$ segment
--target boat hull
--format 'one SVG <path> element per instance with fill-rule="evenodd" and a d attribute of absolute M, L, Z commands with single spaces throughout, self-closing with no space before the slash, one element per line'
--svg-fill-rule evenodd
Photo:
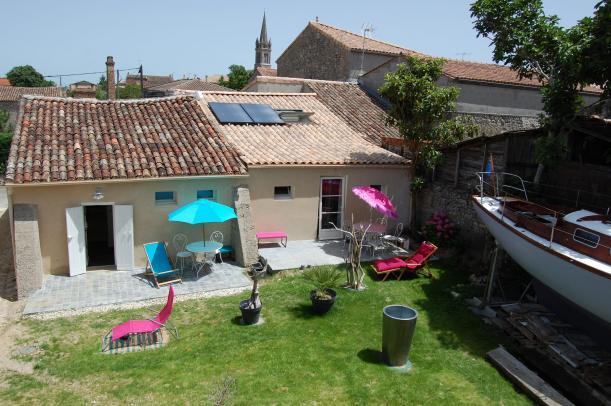
<path fill-rule="evenodd" d="M 588 269 L 581 264 L 559 253 L 552 250 L 526 235 L 526 231 L 512 226 L 509 220 L 500 218 L 497 214 L 480 203 L 478 198 L 473 198 L 473 204 L 476 212 L 487 228 L 501 246 L 511 257 L 517 263 L 538 281 L 571 303 L 581 308 L 607 323 L 611 323 L 611 278 L 605 276 Z"/>

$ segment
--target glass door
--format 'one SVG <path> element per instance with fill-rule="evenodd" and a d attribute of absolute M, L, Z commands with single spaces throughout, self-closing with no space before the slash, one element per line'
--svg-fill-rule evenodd
<path fill-rule="evenodd" d="M 333 225 L 343 229 L 344 192 L 344 185 L 343 178 L 325 178 L 321 179 L 319 210 L 319 227 L 318 240 L 333 239 L 337 239 L 341 238 L 343 233 L 335 229 Z"/>

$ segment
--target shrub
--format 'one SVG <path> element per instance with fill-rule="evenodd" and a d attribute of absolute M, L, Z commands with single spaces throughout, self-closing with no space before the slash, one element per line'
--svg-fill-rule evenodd
<path fill-rule="evenodd" d="M 4 133 L 0 132 L 0 175 L 4 175 L 6 171 L 6 162 L 8 158 L 12 137 L 12 133 Z"/>
<path fill-rule="evenodd" d="M 307 281 L 314 287 L 316 297 L 320 299 L 328 299 L 332 298 L 326 293 L 327 289 L 331 289 L 337 286 L 343 275 L 336 267 L 315 267 L 304 272 L 303 277 Z"/>
<path fill-rule="evenodd" d="M 431 242 L 439 246 L 447 246 L 452 245 L 455 240 L 456 242 L 457 233 L 457 229 L 455 224 L 446 213 L 440 212 L 436 212 L 426 222 L 423 228 L 423 234 L 426 240 Z"/>

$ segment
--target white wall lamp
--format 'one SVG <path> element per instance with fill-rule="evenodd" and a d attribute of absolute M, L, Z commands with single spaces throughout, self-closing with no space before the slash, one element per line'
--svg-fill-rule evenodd
<path fill-rule="evenodd" d="M 93 199 L 97 201 L 98 200 L 100 200 L 104 198 L 104 195 L 101 188 L 97 187 L 95 191 L 92 196 Z"/>

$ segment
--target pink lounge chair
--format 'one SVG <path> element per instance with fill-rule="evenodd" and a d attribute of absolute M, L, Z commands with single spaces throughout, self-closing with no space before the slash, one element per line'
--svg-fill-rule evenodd
<path fill-rule="evenodd" d="M 286 233 L 281 231 L 273 231 L 271 232 L 257 232 L 256 235 L 257 240 L 258 244 L 259 244 L 261 240 L 278 239 L 279 239 L 281 244 L 286 248 L 287 247 L 288 237 Z"/>
<path fill-rule="evenodd" d="M 172 312 L 173 307 L 174 293 L 172 285 L 170 284 L 167 302 L 161 311 L 157 315 L 155 318 L 146 320 L 131 320 L 114 327 L 111 332 L 111 338 L 113 342 L 119 339 L 127 336 L 131 334 L 146 333 L 151 333 L 163 327 L 164 327 L 169 331 L 178 339 L 178 333 L 176 328 L 168 325 L 168 320 Z"/>

